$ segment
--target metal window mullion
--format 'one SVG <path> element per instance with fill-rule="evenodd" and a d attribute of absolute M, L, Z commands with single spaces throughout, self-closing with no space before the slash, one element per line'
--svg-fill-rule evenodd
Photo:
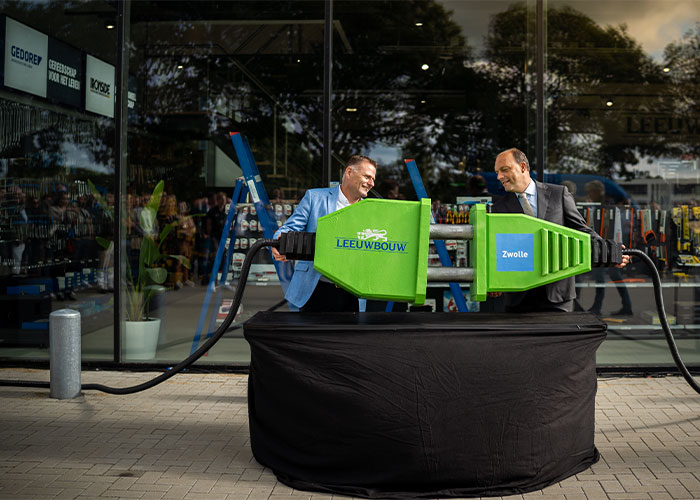
<path fill-rule="evenodd" d="M 115 71 L 117 76 L 116 87 L 115 120 L 115 181 L 114 186 L 115 194 L 114 241 L 113 245 L 114 281 L 114 362 L 121 363 L 121 324 L 122 312 L 121 261 L 122 251 L 125 247 L 123 240 L 121 221 L 122 208 L 124 208 L 124 203 L 122 199 L 123 188 L 126 181 L 127 156 L 128 92 L 128 46 L 130 27 L 130 14 L 131 0 L 118 1 L 117 36 L 117 54 Z"/>
<path fill-rule="evenodd" d="M 322 105 L 323 109 L 323 157 L 322 186 L 328 186 L 331 179 L 332 141 L 332 69 L 333 58 L 332 50 L 333 32 L 333 0 L 325 0 L 324 39 L 324 64 L 323 101 Z"/>
<path fill-rule="evenodd" d="M 545 115 L 544 88 L 545 54 L 546 43 L 545 36 L 545 11 L 544 0 L 536 0 L 536 110 L 536 151 L 538 179 L 542 182 L 544 181 L 544 171 L 546 166 L 545 143 Z"/>

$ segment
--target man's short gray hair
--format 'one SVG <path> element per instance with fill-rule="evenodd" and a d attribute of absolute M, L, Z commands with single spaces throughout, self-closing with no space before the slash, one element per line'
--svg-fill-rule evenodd
<path fill-rule="evenodd" d="M 352 155 L 348 160 L 345 165 L 346 169 L 350 166 L 355 171 L 355 166 L 360 164 L 366 161 L 370 163 L 377 170 L 377 165 L 376 161 L 366 156 L 362 155 Z"/>
<path fill-rule="evenodd" d="M 511 154 L 515 162 L 519 165 L 524 162 L 529 172 L 530 168 L 529 162 L 525 154 L 520 150 L 516 148 L 512 148 L 505 151 Z"/>

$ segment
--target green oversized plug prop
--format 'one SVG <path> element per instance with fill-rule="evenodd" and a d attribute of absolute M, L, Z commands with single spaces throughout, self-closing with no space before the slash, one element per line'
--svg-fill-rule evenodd
<path fill-rule="evenodd" d="M 427 281 L 456 282 L 471 282 L 470 300 L 484 301 L 488 292 L 503 291 L 522 291 L 591 270 L 591 242 L 588 234 L 522 214 L 489 214 L 480 203 L 470 209 L 470 225 L 431 224 L 430 199 L 424 199 L 417 202 L 374 199 L 366 199 L 318 219 L 313 267 L 339 286 L 359 297 L 424 304 Z M 470 268 L 428 267 L 429 239 L 458 239 L 471 240 L 469 247 Z"/>

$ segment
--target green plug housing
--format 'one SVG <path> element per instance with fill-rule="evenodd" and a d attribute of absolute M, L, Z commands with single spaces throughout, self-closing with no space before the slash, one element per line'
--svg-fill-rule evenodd
<path fill-rule="evenodd" d="M 338 285 L 357 296 L 367 298 L 408 302 L 424 304 L 426 291 L 430 219 L 430 199 L 423 199 L 419 202 L 372 199 L 365 199 L 318 219 L 317 225 L 314 264 L 315 269 Z"/>
<path fill-rule="evenodd" d="M 357 296 L 373 299 L 409 302 L 419 305 L 425 302 L 427 281 L 471 282 L 470 300 L 485 301 L 488 292 L 522 291 L 591 270 L 591 246 L 588 234 L 522 214 L 487 214 L 484 205 L 478 204 L 471 208 L 469 226 L 442 225 L 430 225 L 430 199 L 423 199 L 417 202 L 374 199 L 366 199 L 318 219 L 314 259 L 315 269 L 338 285 Z M 470 239 L 470 268 L 427 268 L 430 237 L 450 239 Z"/>
<path fill-rule="evenodd" d="M 473 237 L 470 249 L 470 264 L 475 271 L 470 290 L 471 300 L 485 301 L 487 292 L 499 292 L 522 291 L 586 272 L 591 271 L 591 249 L 590 238 L 588 234 L 540 219 L 522 214 L 486 214 L 485 205 L 476 204 L 470 209 L 470 221 L 473 227 Z"/>

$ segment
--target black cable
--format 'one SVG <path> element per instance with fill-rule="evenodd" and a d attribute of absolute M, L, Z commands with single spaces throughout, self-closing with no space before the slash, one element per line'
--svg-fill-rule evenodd
<path fill-rule="evenodd" d="M 81 390 L 96 390 L 112 394 L 130 394 L 150 388 L 170 378 L 195 362 L 213 346 L 229 328 L 239 307 L 246 284 L 253 256 L 264 246 L 279 246 L 279 240 L 260 239 L 251 246 L 242 266 L 239 281 L 230 310 L 222 323 L 207 342 L 200 347 L 196 352 L 164 373 L 146 382 L 133 386 L 122 388 L 115 388 L 99 384 L 88 384 L 82 385 Z M 700 386 L 694 379 L 681 359 L 677 346 L 666 317 L 661 290 L 661 280 L 653 261 L 642 251 L 633 249 L 623 250 L 624 254 L 641 258 L 649 268 L 654 286 L 654 293 L 659 319 L 675 364 L 687 382 L 696 392 L 700 395 Z M 49 388 L 50 384 L 46 382 L 0 380 L 0 386 L 15 386 Z M 282 301 L 273 307 L 273 310 L 282 305 Z"/>
<path fill-rule="evenodd" d="M 246 284 L 253 258 L 259 249 L 266 246 L 278 246 L 280 240 L 259 239 L 250 247 L 242 266 L 239 281 L 234 296 L 233 302 L 227 316 L 208 341 L 203 344 L 198 350 L 172 368 L 148 381 L 130 387 L 118 388 L 97 384 L 85 384 L 81 386 L 81 390 L 95 390 L 112 394 L 130 394 L 148 389 L 168 379 L 194 363 L 212 347 L 228 329 L 232 322 L 239 307 Z M 0 386 L 13 386 L 49 388 L 51 383 L 45 382 L 17 381 L 9 380 L 0 380 Z"/>
<path fill-rule="evenodd" d="M 700 395 L 700 386 L 695 380 L 686 367 L 681 358 L 674 338 L 667 320 L 661 292 L 661 280 L 657 269 L 650 257 L 640 250 L 632 249 L 623 250 L 623 254 L 639 257 L 649 268 L 654 286 L 654 293 L 659 319 L 675 364 L 689 385 Z"/>
<path fill-rule="evenodd" d="M 30 387 L 45 388 L 50 388 L 49 382 L 35 381 L 30 381 L 8 380 L 0 380 L 0 386 Z"/>

